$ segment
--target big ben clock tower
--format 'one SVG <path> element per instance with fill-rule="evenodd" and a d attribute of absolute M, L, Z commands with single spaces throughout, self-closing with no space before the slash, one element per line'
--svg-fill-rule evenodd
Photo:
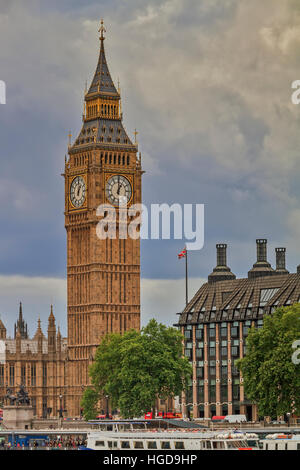
<path fill-rule="evenodd" d="M 65 224 L 67 235 L 67 304 L 68 326 L 68 369 L 67 402 L 68 414 L 74 416 L 79 415 L 81 397 L 84 389 L 89 383 L 88 368 L 94 357 L 96 349 L 104 335 L 111 332 L 122 333 L 131 328 L 140 329 L 140 240 L 136 239 L 118 237 L 118 224 L 115 238 L 98 239 L 96 228 L 100 218 L 96 214 L 99 204 L 109 204 L 119 210 L 118 204 L 120 196 L 128 208 L 133 204 L 141 203 L 141 162 L 136 143 L 132 143 L 123 126 L 119 91 L 115 87 L 107 65 L 104 48 L 104 26 L 101 20 L 100 35 L 100 50 L 98 63 L 90 88 L 85 92 L 83 124 L 79 135 L 68 151 L 69 157 L 65 164 Z"/>

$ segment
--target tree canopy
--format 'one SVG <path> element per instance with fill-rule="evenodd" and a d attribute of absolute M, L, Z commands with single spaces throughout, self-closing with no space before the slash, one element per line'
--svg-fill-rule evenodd
<path fill-rule="evenodd" d="M 300 340 L 300 303 L 289 307 L 279 308 L 271 315 L 265 315 L 263 327 L 259 329 L 251 328 L 247 340 L 247 352 L 245 357 L 237 361 L 237 365 L 243 374 L 245 393 L 247 398 L 257 403 L 260 416 L 269 416 L 273 418 L 290 413 L 300 414 L 300 365 L 291 359 L 296 350 L 292 347 L 296 340 Z"/>
<path fill-rule="evenodd" d="M 177 329 L 158 324 L 155 320 L 151 320 L 141 331 L 131 330 L 122 334 L 110 334 L 105 337 L 97 349 L 94 363 L 90 366 L 90 374 L 92 387 L 86 390 L 81 403 L 86 417 L 86 409 L 91 409 L 91 402 L 96 410 L 96 404 L 103 396 L 108 395 L 112 408 L 118 408 L 124 418 L 138 417 L 155 407 L 156 398 L 165 399 L 179 395 L 185 390 L 192 373 L 192 368 L 187 358 L 182 356 L 183 337 Z"/>

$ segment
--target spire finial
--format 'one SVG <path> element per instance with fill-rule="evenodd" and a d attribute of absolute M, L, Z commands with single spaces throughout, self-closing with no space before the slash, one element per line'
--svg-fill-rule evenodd
<path fill-rule="evenodd" d="M 137 141 L 137 137 L 138 133 L 136 129 L 135 129 L 134 133 L 135 139 L 135 144 L 139 143 Z"/>
<path fill-rule="evenodd" d="M 100 38 L 99 38 L 102 43 L 103 43 L 103 42 L 105 39 L 104 34 L 106 31 L 105 27 L 104 26 L 104 22 L 102 18 L 101 20 L 101 24 L 100 28 L 98 32 L 100 33 Z"/>
<path fill-rule="evenodd" d="M 71 143 L 72 135 L 71 131 L 69 131 L 68 138 L 69 140 L 68 145 L 69 149 L 71 147 Z"/>

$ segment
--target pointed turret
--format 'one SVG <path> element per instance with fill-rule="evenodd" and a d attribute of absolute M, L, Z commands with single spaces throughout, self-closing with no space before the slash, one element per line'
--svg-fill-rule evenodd
<path fill-rule="evenodd" d="M 53 307 L 51 304 L 50 316 L 49 314 L 48 323 L 48 352 L 52 353 L 55 352 L 56 348 L 56 333 L 55 318 L 53 312 Z"/>
<path fill-rule="evenodd" d="M 17 322 L 15 323 L 14 330 L 14 338 L 16 339 L 17 332 L 18 330 L 20 334 L 22 339 L 28 339 L 28 334 L 27 323 L 24 321 L 23 316 L 22 308 L 22 304 L 20 301 L 19 310 L 19 316 Z"/>
<path fill-rule="evenodd" d="M 19 329 L 17 329 L 16 334 L 16 339 L 15 337 L 16 343 L 16 351 L 17 353 L 21 353 L 21 339 L 22 341 L 21 333 Z"/>
<path fill-rule="evenodd" d="M 49 327 L 54 327 L 55 329 L 55 318 L 53 312 L 53 305 L 51 305 L 50 310 L 50 314 L 48 320 L 48 329 L 49 331 Z"/>
<path fill-rule="evenodd" d="M 37 341 L 38 345 L 38 352 L 41 353 L 42 353 L 43 347 L 42 348 L 44 336 L 41 327 L 41 321 L 39 317 L 38 319 L 38 326 L 35 334 L 33 339 Z"/>
<path fill-rule="evenodd" d="M 57 343 L 56 348 L 58 353 L 61 352 L 61 344 L 62 338 L 59 326 L 58 325 L 57 338 Z"/>
<path fill-rule="evenodd" d="M 0 317 L 0 340 L 2 340 L 6 339 L 6 329 Z"/>
<path fill-rule="evenodd" d="M 106 30 L 103 23 L 103 20 L 101 20 L 101 25 L 99 30 L 100 34 L 100 50 L 98 62 L 96 70 L 92 82 L 88 91 L 87 95 L 94 94 L 94 93 L 107 95 L 108 94 L 113 94 L 119 98 L 119 95 L 111 77 L 108 66 L 106 60 L 104 46 L 104 39 L 105 41 L 104 33 Z"/>

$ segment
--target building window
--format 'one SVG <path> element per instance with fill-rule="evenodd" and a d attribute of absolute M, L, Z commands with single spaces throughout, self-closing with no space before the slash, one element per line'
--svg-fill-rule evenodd
<path fill-rule="evenodd" d="M 221 326 L 220 334 L 221 332 L 221 337 L 227 337 L 227 326 L 226 328 L 222 327 Z"/>
<path fill-rule="evenodd" d="M 215 357 L 216 355 L 216 348 L 214 347 L 210 347 L 209 352 L 210 357 Z"/>
<path fill-rule="evenodd" d="M 235 400 L 239 400 L 240 398 L 240 386 L 238 385 L 233 385 L 233 389 L 232 391 L 233 395 L 233 399 Z"/>
<path fill-rule="evenodd" d="M 197 329 L 196 332 L 196 339 L 201 340 L 203 339 L 203 329 L 201 330 Z"/>
<path fill-rule="evenodd" d="M 209 337 L 211 338 L 215 338 L 216 334 L 215 329 L 210 329 L 209 332 Z"/>
<path fill-rule="evenodd" d="M 209 388 L 210 394 L 210 401 L 213 402 L 215 401 L 216 397 L 216 391 L 215 380 L 211 380 L 211 384 Z"/>
<path fill-rule="evenodd" d="M 227 385 L 221 385 L 221 398 L 222 402 L 227 401 L 228 397 L 228 389 Z"/>
<path fill-rule="evenodd" d="M 203 359 L 203 349 L 196 349 L 196 359 Z"/>
<path fill-rule="evenodd" d="M 188 331 L 186 329 L 184 335 L 186 339 L 191 339 L 191 331 Z"/>
<path fill-rule="evenodd" d="M 233 337 L 237 337 L 238 335 L 238 327 L 235 327 L 235 326 L 231 328 L 231 336 Z"/>
<path fill-rule="evenodd" d="M 203 385 L 199 385 L 198 390 L 198 401 L 199 403 L 203 403 L 204 401 L 204 387 Z M 203 381 L 199 381 L 199 383 L 203 383 Z"/>
<path fill-rule="evenodd" d="M 246 326 L 244 326 L 243 329 L 243 336 L 247 336 L 250 328 Z"/>
<path fill-rule="evenodd" d="M 43 399 L 42 408 L 43 418 L 47 418 L 48 411 L 47 410 L 47 398 L 44 397 Z"/>
<path fill-rule="evenodd" d="M 192 350 L 190 349 L 185 349 L 185 356 L 190 359 L 191 359 L 192 355 Z"/>
<path fill-rule="evenodd" d="M 32 364 L 31 367 L 31 386 L 36 386 L 36 364 Z"/>
<path fill-rule="evenodd" d="M 43 386 L 47 386 L 47 364 L 45 363 L 43 363 Z"/>
<path fill-rule="evenodd" d="M 10 386 L 14 386 L 14 381 L 15 381 L 14 377 L 15 373 L 14 364 L 11 364 L 9 368 L 9 384 Z"/>
<path fill-rule="evenodd" d="M 228 372 L 228 367 L 226 366 L 222 366 L 221 370 L 221 374 L 224 378 L 226 376 L 227 378 Z"/>
<path fill-rule="evenodd" d="M 4 386 L 4 366 L 2 365 L 0 365 L 0 386 Z"/>
<path fill-rule="evenodd" d="M 21 383 L 25 385 L 26 383 L 26 367 L 27 366 L 23 365 L 21 367 Z"/>

